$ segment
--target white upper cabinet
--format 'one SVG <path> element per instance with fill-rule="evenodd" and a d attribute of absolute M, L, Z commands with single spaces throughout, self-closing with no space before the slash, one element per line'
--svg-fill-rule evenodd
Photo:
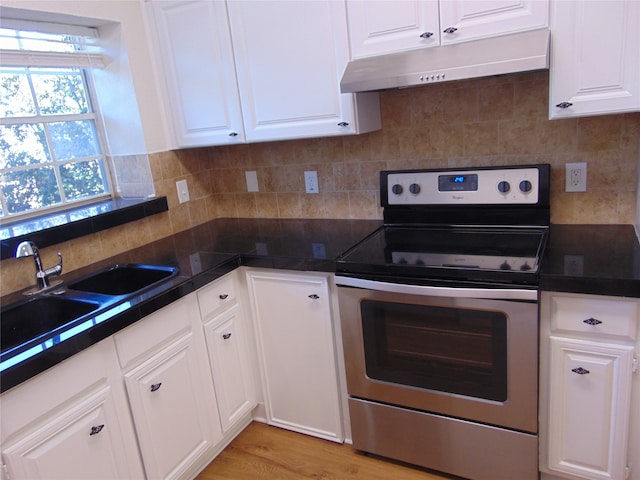
<path fill-rule="evenodd" d="M 438 0 L 369 1 L 353 0 L 348 0 L 347 5 L 352 58 L 359 58 L 376 55 L 416 49 L 440 45 L 440 32 Z"/>
<path fill-rule="evenodd" d="M 345 5 L 338 1 L 237 1 L 228 3 L 237 72 L 246 135 L 248 142 L 360 133 L 380 128 L 378 94 L 357 95 L 340 93 L 339 83 L 349 58 Z"/>
<path fill-rule="evenodd" d="M 152 2 L 152 10 L 155 18 L 158 47 L 169 93 L 168 99 L 171 109 L 178 146 L 185 147 L 213 144 L 231 144 L 244 142 L 244 134 L 231 40 L 227 18 L 226 2 L 161 0 Z"/>
<path fill-rule="evenodd" d="M 171 109 L 178 147 L 202 146 L 364 133 L 381 128 L 378 94 L 341 94 L 339 88 L 340 78 L 349 59 L 349 50 L 344 1 L 237 1 L 229 2 L 205 0 L 151 0 L 157 42 Z"/>
<path fill-rule="evenodd" d="M 440 20 L 442 44 L 448 44 L 547 27 L 549 16 L 548 12 L 549 4 L 548 0 L 489 0 L 485 1 L 471 0 L 440 0 Z"/>
<path fill-rule="evenodd" d="M 551 24 L 552 32 L 550 78 L 550 119 L 627 112 L 640 110 L 640 3 L 636 0 L 618 0 L 614 1 L 552 1 Z"/>
<path fill-rule="evenodd" d="M 352 57 L 357 58 L 420 48 L 450 44 L 499 35 L 548 27 L 549 0 L 417 0 L 395 1 L 387 0 L 373 1 L 347 0 Z"/>

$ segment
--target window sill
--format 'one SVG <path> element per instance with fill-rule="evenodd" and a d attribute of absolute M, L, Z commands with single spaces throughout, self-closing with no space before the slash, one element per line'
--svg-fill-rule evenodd
<path fill-rule="evenodd" d="M 42 248 L 94 233 L 159 213 L 167 211 L 168 205 L 166 197 L 156 197 L 151 199 L 112 199 L 44 216 L 6 225 L 0 227 L 0 237 L 1 241 L 0 256 L 1 260 L 14 257 L 17 246 L 20 242 L 27 240 L 33 241 L 38 247 Z"/>

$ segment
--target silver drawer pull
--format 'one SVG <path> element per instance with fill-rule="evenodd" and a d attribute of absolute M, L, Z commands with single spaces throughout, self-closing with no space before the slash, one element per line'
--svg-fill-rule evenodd
<path fill-rule="evenodd" d="M 222 338 L 225 340 L 228 340 L 232 335 L 232 333 L 224 333 L 226 334 L 222 334 Z"/>
<path fill-rule="evenodd" d="M 100 433 L 103 429 L 105 425 L 104 424 L 100 424 L 102 425 L 92 426 L 90 432 L 90 436 L 92 436 Z"/>
<path fill-rule="evenodd" d="M 312 299 L 316 300 L 320 298 L 317 294 L 312 294 L 308 296 L 311 300 Z"/>
<path fill-rule="evenodd" d="M 220 294 L 219 297 L 222 301 L 223 300 L 227 299 L 229 295 L 227 294 Z"/>
<path fill-rule="evenodd" d="M 587 319 L 583 320 L 583 323 L 593 326 L 598 325 L 603 323 L 602 321 L 592 318 Z"/>
<path fill-rule="evenodd" d="M 571 370 L 571 371 L 577 374 L 582 375 L 589 374 L 590 372 L 590 371 L 581 367 L 578 367 Z"/>
<path fill-rule="evenodd" d="M 161 387 L 162 383 L 160 381 L 159 383 L 153 384 L 151 385 L 150 390 L 152 392 L 156 392 Z"/>

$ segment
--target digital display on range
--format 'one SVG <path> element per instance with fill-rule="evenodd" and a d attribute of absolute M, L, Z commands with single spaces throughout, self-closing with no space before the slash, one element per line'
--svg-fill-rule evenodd
<path fill-rule="evenodd" d="M 439 191 L 478 191 L 478 174 L 455 174 L 453 175 L 440 175 L 438 178 L 438 187 Z"/>

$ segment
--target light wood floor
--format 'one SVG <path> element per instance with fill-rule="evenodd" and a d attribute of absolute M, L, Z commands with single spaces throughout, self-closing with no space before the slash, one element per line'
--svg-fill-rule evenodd
<path fill-rule="evenodd" d="M 320 480 L 446 480 L 454 477 L 440 476 L 359 453 L 349 445 L 343 445 L 270 426 L 253 421 L 195 480 L 258 480 L 262 479 L 293 480 L 309 479 Z"/>

